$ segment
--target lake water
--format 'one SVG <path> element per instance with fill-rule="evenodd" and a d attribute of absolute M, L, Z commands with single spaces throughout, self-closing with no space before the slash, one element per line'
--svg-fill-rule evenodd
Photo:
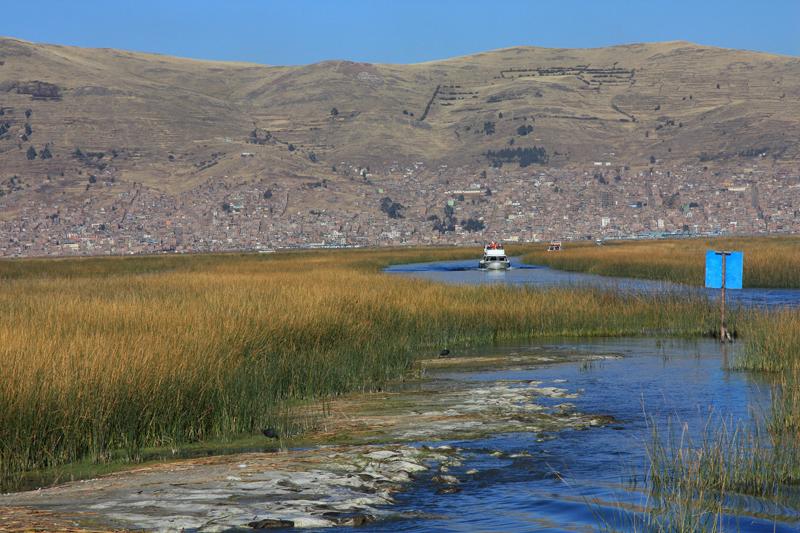
<path fill-rule="evenodd" d="M 705 295 L 713 299 L 718 297 L 720 291 L 660 281 L 625 278 L 617 278 L 590 274 L 566 272 L 539 265 L 528 265 L 512 258 L 512 268 L 507 271 L 482 271 L 477 268 L 477 260 L 444 261 L 436 262 L 395 265 L 385 269 L 387 273 L 412 276 L 441 282 L 459 284 L 490 284 L 495 283 L 544 287 L 593 287 L 631 292 L 675 292 Z M 769 307 L 800 307 L 800 289 L 767 289 L 749 288 L 740 290 L 727 290 L 727 301 L 732 305 L 740 304 L 748 306 Z"/>
<path fill-rule="evenodd" d="M 769 387 L 744 373 L 725 371 L 723 361 L 729 355 L 713 340 L 600 339 L 585 341 L 567 340 L 521 346 L 510 346 L 475 351 L 472 355 L 509 354 L 540 350 L 622 355 L 618 358 L 589 364 L 561 363 L 510 370 L 438 373 L 435 378 L 491 382 L 536 380 L 580 393 L 576 399 L 568 400 L 581 412 L 611 415 L 616 421 L 608 426 L 583 430 L 565 430 L 553 435 L 551 441 L 529 433 L 502 434 L 476 440 L 447 442 L 464 450 L 465 463 L 449 472 L 461 479 L 461 493 L 437 496 L 438 485 L 424 481 L 399 497 L 398 519 L 371 525 L 370 531 L 583 531 L 596 529 L 601 519 L 621 530 L 630 529 L 631 513 L 621 510 L 624 506 L 646 506 L 647 447 L 653 425 L 666 434 L 671 423 L 697 439 L 710 420 L 735 420 L 750 425 L 769 408 Z M 744 499 L 745 515 L 725 517 L 727 531 L 798 531 L 800 514 L 760 499 Z M 783 517 L 780 522 L 752 517 L 751 512 Z"/>
<path fill-rule="evenodd" d="M 419 514 L 418 518 L 404 518 L 371 526 L 372 531 L 595 531 L 603 521 L 616 530 L 631 530 L 632 509 L 646 507 L 647 448 L 654 425 L 664 434 L 673 426 L 698 439 L 711 420 L 751 425 L 769 409 L 769 386 L 746 373 L 725 371 L 725 359 L 734 355 L 735 346 L 724 347 L 712 340 L 601 339 L 574 340 L 491 348 L 474 352 L 475 356 L 547 349 L 606 354 L 616 353 L 624 357 L 587 365 L 570 363 L 506 370 L 442 374 L 437 377 L 454 380 L 532 380 L 555 383 L 580 395 L 573 402 L 579 411 L 612 416 L 617 421 L 605 427 L 581 431 L 563 431 L 545 441 L 527 433 L 502 434 L 476 440 L 452 442 L 463 449 L 468 460 L 454 472 L 462 481 L 460 493 L 437 496 L 435 483 L 423 483 L 400 497 L 400 511 Z M 475 261 L 447 261 L 392 266 L 386 272 L 457 284 L 507 284 L 545 287 L 584 286 L 635 292 L 681 292 L 703 294 L 715 299 L 717 292 L 670 283 L 563 272 L 545 267 L 512 262 L 514 268 L 505 272 L 479 271 Z M 724 530 L 749 531 L 800 531 L 800 516 L 795 509 L 754 498 L 742 498 L 743 512 L 738 516 L 725 516 Z M 800 306 L 800 290 L 745 289 L 729 292 L 731 304 L 763 307 Z"/>

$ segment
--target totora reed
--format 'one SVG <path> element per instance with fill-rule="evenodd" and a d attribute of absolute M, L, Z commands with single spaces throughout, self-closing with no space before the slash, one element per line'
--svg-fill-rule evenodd
<path fill-rule="evenodd" d="M 318 401 L 345 392 L 373 389 L 406 376 L 417 358 L 447 347 L 547 336 L 702 335 L 715 329 L 716 308 L 707 301 L 668 296 L 627 296 L 596 290 L 555 289 L 541 290 L 507 287 L 450 286 L 384 275 L 379 270 L 390 263 L 475 257 L 475 250 L 453 249 L 287 253 L 264 255 L 224 255 L 12 261 L 0 262 L 0 363 L 4 371 L 0 387 L 0 472 L 5 490 L 15 487 L 26 473 L 78 461 L 136 461 L 145 447 L 175 447 L 182 444 L 255 433 L 270 424 L 286 432 L 285 406 L 296 401 Z"/>

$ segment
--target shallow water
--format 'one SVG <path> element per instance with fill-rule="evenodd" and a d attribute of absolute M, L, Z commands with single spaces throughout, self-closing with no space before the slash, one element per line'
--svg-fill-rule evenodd
<path fill-rule="evenodd" d="M 629 509 L 646 507 L 647 448 L 653 425 L 665 434 L 671 423 L 697 437 L 708 423 L 723 419 L 753 425 L 769 406 L 770 387 L 745 373 L 727 372 L 725 358 L 735 356 L 736 345 L 723 347 L 713 340 L 599 339 L 553 339 L 536 343 L 459 351 L 423 363 L 424 378 L 359 401 L 360 411 L 339 403 L 343 415 L 334 420 L 379 433 L 373 444 L 312 447 L 293 451 L 245 454 L 155 465 L 116 475 L 25 493 L 0 495 L 0 516 L 4 505 L 56 512 L 62 519 L 72 519 L 73 512 L 97 527 L 180 531 L 252 531 L 246 524 L 265 519 L 293 520 L 298 527 L 320 528 L 333 525 L 330 512 L 340 518 L 361 513 L 379 519 L 358 529 L 368 531 L 588 531 L 605 522 L 622 531 L 632 529 Z M 800 529 L 799 498 L 787 509 L 765 500 L 742 498 L 737 516 L 725 516 L 724 531 L 794 531 Z M 778 522 L 753 516 L 781 516 Z"/>
<path fill-rule="evenodd" d="M 421 453 L 424 445 L 453 445 L 455 462 L 434 464 L 413 476 L 391 504 L 375 505 L 372 491 L 356 499 L 371 501 L 362 508 L 342 486 L 350 487 L 350 475 L 332 474 L 321 467 L 303 466 L 303 457 L 291 459 L 303 467 L 278 468 L 269 454 L 245 462 L 197 467 L 194 481 L 176 465 L 180 484 L 155 472 L 140 474 L 142 490 L 134 493 L 119 479 L 124 488 L 89 494 L 78 485 L 59 497 L 58 489 L 43 498 L 33 493 L 9 501 L 51 509 L 88 509 L 95 514 L 111 507 L 141 509 L 142 519 L 126 518 L 139 526 L 154 518 L 152 529 L 161 530 L 167 515 L 175 529 L 182 518 L 188 531 L 220 530 L 213 523 L 241 515 L 232 524 L 248 524 L 247 513 L 293 519 L 315 513 L 315 505 L 376 514 L 381 520 L 357 528 L 362 531 L 512 531 L 592 531 L 604 522 L 617 531 L 631 530 L 632 510 L 646 507 L 647 450 L 653 425 L 663 434 L 672 425 L 697 437 L 710 421 L 728 420 L 752 425 L 769 407 L 770 387 L 748 374 L 726 371 L 725 358 L 735 356 L 736 345 L 723 347 L 713 340 L 599 339 L 555 339 L 531 344 L 495 347 L 450 353 L 459 363 L 449 368 L 441 358 L 426 369 L 427 381 L 411 384 L 402 399 L 414 410 L 410 427 L 400 426 L 399 437 L 415 439 L 460 439 L 407 443 Z M 482 272 L 474 268 L 474 260 L 392 267 L 391 272 L 456 283 L 500 283 L 572 286 L 587 285 L 626 290 L 698 290 L 666 283 L 613 279 L 518 265 L 508 272 Z M 800 497 L 787 508 L 756 498 L 741 498 L 739 516 L 725 516 L 724 531 L 800 531 Z M 751 289 L 735 293 L 745 305 L 798 305 L 800 291 L 762 291 Z M 528 415 L 542 408 L 572 416 L 599 423 L 560 423 L 549 426 Z M 472 410 L 476 403 L 490 408 L 477 417 Z M 470 424 L 468 432 L 453 431 L 460 421 Z M 202 497 L 209 510 L 199 512 L 196 497 Z M 341 452 L 352 461 L 364 450 Z M 326 461 L 311 449 L 309 461 Z M 84 506 L 68 495 L 84 494 Z M 192 513 L 206 516 L 200 528 Z M 454 476 L 459 482 L 443 482 L 442 477 Z M 95 482 L 98 487 L 111 482 L 102 479 Z M 237 526 L 231 532 L 251 529 Z M 311 477 L 302 473 L 313 467 Z"/>
<path fill-rule="evenodd" d="M 516 285 L 529 285 L 541 287 L 595 287 L 632 292 L 676 292 L 705 295 L 713 299 L 718 297 L 720 291 L 660 281 L 626 278 L 617 278 L 590 274 L 561 271 L 544 266 L 524 264 L 514 257 L 511 270 L 505 271 L 482 271 L 478 269 L 476 260 L 443 261 L 437 262 L 395 265 L 385 269 L 387 273 L 419 277 L 435 281 L 457 284 L 479 284 L 496 283 Z M 769 289 L 750 288 L 739 290 L 727 290 L 727 300 L 732 305 L 740 304 L 746 306 L 769 307 L 800 307 L 800 289 Z"/>
<path fill-rule="evenodd" d="M 689 433 L 698 436 L 709 421 L 723 417 L 750 423 L 769 406 L 769 388 L 745 374 L 723 371 L 723 349 L 714 341 L 658 341 L 651 339 L 597 340 L 582 342 L 566 341 L 548 345 L 515 346 L 485 350 L 474 355 L 510 353 L 547 349 L 624 355 L 620 358 L 587 364 L 561 363 L 512 370 L 439 373 L 437 378 L 494 382 L 498 380 L 535 380 L 580 394 L 570 401 L 580 412 L 612 415 L 617 422 L 600 428 L 561 431 L 550 440 L 528 433 L 508 433 L 475 440 L 449 442 L 463 449 L 464 464 L 449 471 L 461 480 L 459 494 L 436 495 L 437 485 L 426 481 L 399 497 L 398 513 L 419 513 L 420 517 L 379 523 L 368 527 L 372 531 L 582 531 L 595 529 L 602 520 L 622 530 L 630 529 L 630 516 L 621 510 L 622 505 L 646 506 L 646 493 L 642 490 L 647 470 L 646 449 L 653 423 L 663 431 L 676 420 L 684 423 Z M 743 504 L 748 511 L 784 516 L 782 523 L 756 519 L 748 516 L 728 517 L 726 530 L 749 531 L 797 531 L 799 514 L 763 501 L 747 499 Z"/>
<path fill-rule="evenodd" d="M 690 435 L 698 437 L 711 420 L 751 424 L 769 408 L 769 387 L 747 374 L 725 371 L 725 357 L 732 357 L 735 347 L 722 347 L 715 341 L 601 339 L 581 341 L 568 340 L 553 344 L 550 349 L 624 354 L 625 358 L 584 365 L 570 363 L 510 371 L 486 371 L 448 376 L 454 379 L 493 380 L 501 379 L 549 381 L 580 394 L 572 402 L 580 412 L 612 415 L 618 422 L 588 431 L 564 431 L 552 440 L 539 442 L 529 434 L 507 434 L 469 442 L 457 442 L 471 458 L 462 468 L 462 493 L 433 497 L 433 489 L 409 492 L 402 503 L 431 517 L 377 526 L 374 531 L 579 531 L 596 529 L 603 522 L 618 530 L 631 529 L 631 513 L 620 509 L 646 506 L 647 446 L 653 425 L 663 432 L 682 423 Z M 388 268 L 386 272 L 457 284 L 504 284 L 546 287 L 594 287 L 631 292 L 678 292 L 718 297 L 718 291 L 665 282 L 566 272 L 513 260 L 509 272 L 487 272 L 476 269 L 476 261 L 452 261 L 399 265 Z M 799 531 L 799 513 L 767 501 L 744 497 L 742 516 L 727 516 L 724 530 L 751 531 Z M 771 308 L 800 306 L 800 289 L 745 289 L 727 292 L 730 304 Z M 488 350 L 492 353 L 542 349 L 541 345 Z M 752 518 L 754 514 L 782 517 L 780 521 Z M 463 475 L 469 469 L 477 469 L 479 474 Z"/>

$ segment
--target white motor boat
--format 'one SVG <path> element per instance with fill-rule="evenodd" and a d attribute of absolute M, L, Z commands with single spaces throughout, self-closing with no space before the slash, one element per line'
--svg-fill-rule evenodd
<path fill-rule="evenodd" d="M 484 246 L 484 253 L 482 258 L 479 263 L 479 268 L 489 270 L 505 270 L 510 268 L 510 262 L 506 255 L 503 246 L 499 243 L 493 242 Z"/>

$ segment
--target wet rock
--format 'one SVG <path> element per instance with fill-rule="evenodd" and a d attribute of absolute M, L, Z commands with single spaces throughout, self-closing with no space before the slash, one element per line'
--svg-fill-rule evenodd
<path fill-rule="evenodd" d="M 362 526 L 375 521 L 376 517 L 370 514 L 355 512 L 351 513 L 343 512 L 330 512 L 322 514 L 323 518 L 328 519 L 336 525 L 357 527 Z"/>
<path fill-rule="evenodd" d="M 518 458 L 529 457 L 533 456 L 528 452 L 524 451 L 520 452 L 509 455 L 509 458 Z"/>
<path fill-rule="evenodd" d="M 384 465 L 383 469 L 389 472 L 398 472 L 402 471 L 407 473 L 411 473 L 420 472 L 427 470 L 428 468 L 420 464 L 404 460 L 398 460 Z"/>
<path fill-rule="evenodd" d="M 331 521 L 316 517 L 310 516 L 303 517 L 299 517 L 292 520 L 294 523 L 294 528 L 326 528 L 334 525 Z"/>
<path fill-rule="evenodd" d="M 557 414 L 564 415 L 574 414 L 576 410 L 575 405 L 570 403 L 557 404 L 554 408 Z"/>
<path fill-rule="evenodd" d="M 372 459 L 379 460 L 386 460 L 399 455 L 398 453 L 393 451 L 387 450 L 380 450 L 365 454 L 365 457 L 368 457 Z"/>
<path fill-rule="evenodd" d="M 406 471 L 401 470 L 396 472 L 391 473 L 387 479 L 394 483 L 407 483 L 413 480 L 412 476 Z"/>
<path fill-rule="evenodd" d="M 142 530 L 220 530 L 241 528 L 244 523 L 255 529 L 292 528 L 296 529 L 362 525 L 392 516 L 386 505 L 393 503 L 392 495 L 404 489 L 419 473 L 433 469 L 424 479 L 431 479 L 433 490 L 442 495 L 459 493 L 460 480 L 451 474 L 464 460 L 461 449 L 450 445 L 409 446 L 391 443 L 395 440 L 429 441 L 446 439 L 450 442 L 511 431 L 525 433 L 540 441 L 553 438 L 564 428 L 591 427 L 593 420 L 601 420 L 603 415 L 582 415 L 564 400 L 540 403 L 544 397 L 569 398 L 575 396 L 565 389 L 544 386 L 539 381 L 509 380 L 488 384 L 460 385 L 430 394 L 426 391 L 411 394 L 415 408 L 374 420 L 373 413 L 363 419 L 365 427 L 381 426 L 385 432 L 380 437 L 383 444 L 332 446 L 274 454 L 242 454 L 228 460 L 194 464 L 190 469 L 176 464 L 168 470 L 147 470 L 121 478 L 131 490 L 124 491 L 101 485 L 92 493 L 78 486 L 61 493 L 59 504 L 66 509 L 74 508 L 76 500 L 94 498 L 101 507 L 91 507 L 92 511 L 115 523 L 135 525 Z M 526 456 L 488 449 L 478 453 L 506 459 Z M 268 427 L 261 431 L 266 438 L 280 438 L 277 429 Z M 479 470 L 469 469 L 466 475 L 475 476 Z M 135 489 L 147 486 L 144 496 Z"/>
<path fill-rule="evenodd" d="M 462 461 L 456 458 L 450 458 L 444 462 L 444 464 L 450 467 L 458 467 L 462 465 Z"/>
<path fill-rule="evenodd" d="M 451 485 L 455 485 L 459 484 L 459 480 L 455 476 L 449 475 L 437 475 L 432 477 L 432 482 L 437 483 Z"/>
<path fill-rule="evenodd" d="M 288 528 L 295 528 L 295 524 L 292 520 L 272 519 L 263 519 L 248 523 L 248 526 L 254 529 L 265 529 Z"/>
<path fill-rule="evenodd" d="M 566 390 L 554 387 L 532 387 L 531 390 L 542 396 L 553 398 L 576 398 L 578 394 L 570 393 Z"/>
<path fill-rule="evenodd" d="M 611 415 L 597 415 L 590 419 L 589 424 L 594 427 L 603 426 L 616 423 L 618 421 Z"/>

